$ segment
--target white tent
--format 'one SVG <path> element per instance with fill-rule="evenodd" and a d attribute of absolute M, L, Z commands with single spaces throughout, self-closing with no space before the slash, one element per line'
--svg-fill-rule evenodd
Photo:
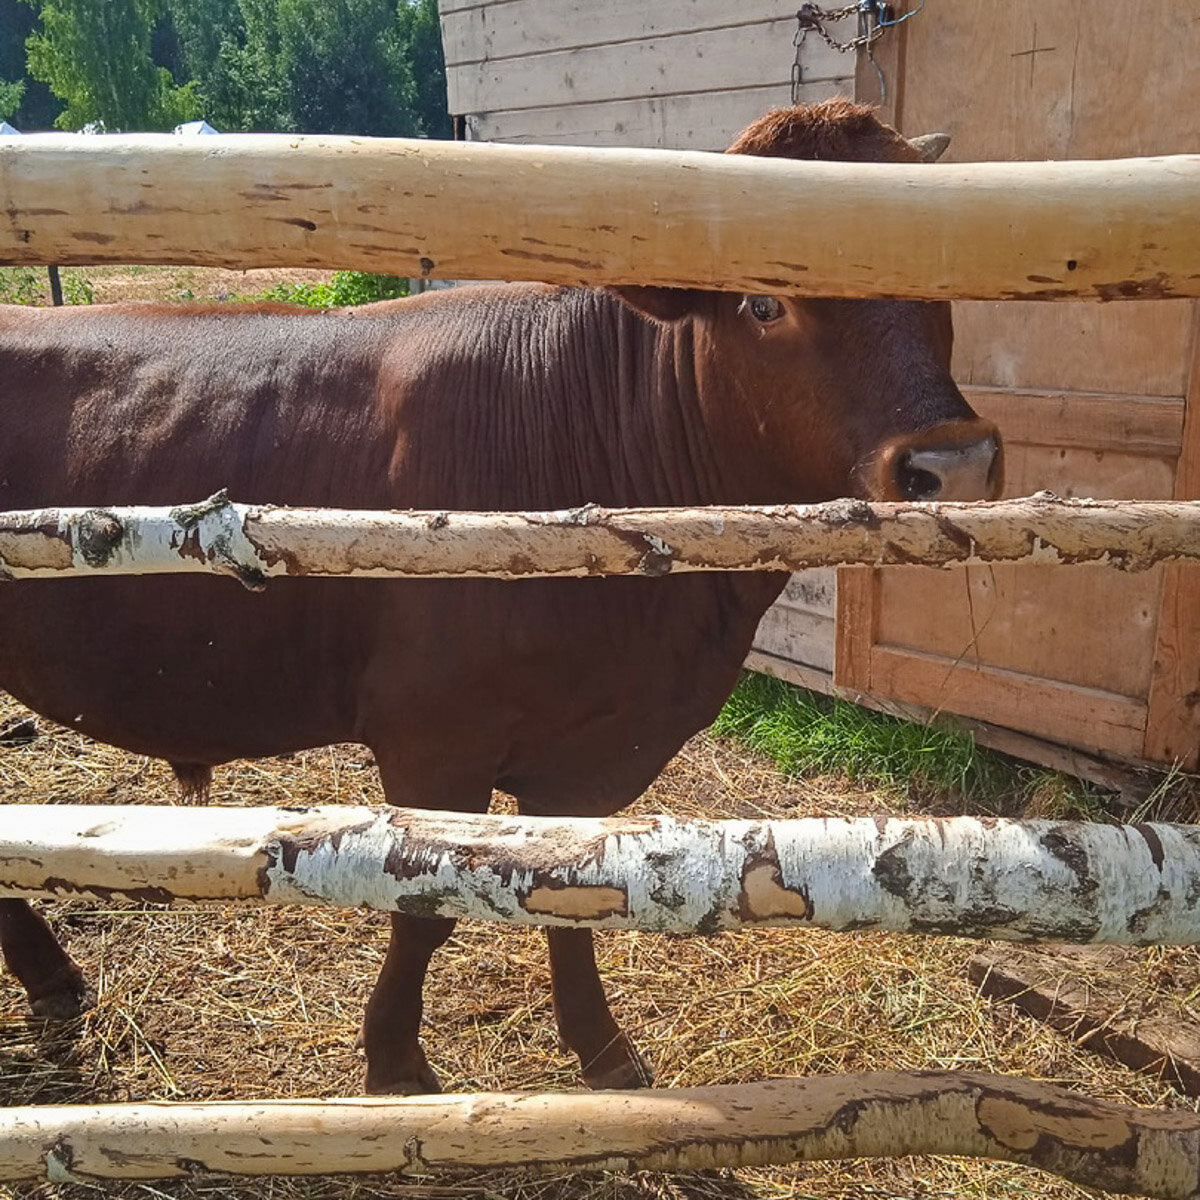
<path fill-rule="evenodd" d="M 215 134 L 220 132 L 204 120 L 197 120 L 178 125 L 173 129 L 174 134 Z"/>

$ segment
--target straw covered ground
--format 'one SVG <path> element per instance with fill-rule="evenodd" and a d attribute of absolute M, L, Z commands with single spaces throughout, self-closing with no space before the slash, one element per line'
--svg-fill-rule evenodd
<path fill-rule="evenodd" d="M 355 1044 L 359 1020 L 386 947 L 386 920 L 376 914 L 325 910 L 114 907 L 68 902 L 45 909 L 97 991 L 97 1003 L 78 1023 L 54 1028 L 31 1019 L 12 977 L 0 972 L 0 1104 L 309 1097 L 360 1093 L 364 1064 Z M 781 1075 L 888 1069 L 970 1069 L 1022 1074 L 1121 1102 L 1195 1107 L 1171 1089 L 1094 1056 L 1031 1019 L 981 998 L 965 970 L 974 945 L 960 940 L 766 931 L 685 938 L 623 932 L 597 935 L 601 969 L 615 1013 L 653 1063 L 660 1086 L 718 1084 Z M 111 1189 L 117 1197 L 272 1200 L 384 1197 L 538 1200 L 886 1200 L 947 1198 L 1077 1200 L 1090 1193 L 1020 1167 L 950 1160 L 906 1159 L 673 1176 L 647 1174 L 408 1181 L 399 1178 L 237 1181 L 205 1179 Z M 453 1091 L 574 1087 L 574 1066 L 554 1037 L 544 942 L 539 931 L 463 925 L 435 959 L 427 992 L 425 1043 L 432 1064 Z M 838 815 L 964 811 L 955 798 L 879 793 L 829 775 L 790 780 L 740 746 L 704 735 L 693 738 L 639 805 L 640 810 L 707 817 Z M 0 746 L 0 803 L 176 803 L 173 780 L 165 765 L 116 751 L 39 720 L 39 735 L 29 744 Z M 234 764 L 217 772 L 213 804 L 381 803 L 377 774 L 362 747 L 340 746 L 270 760 Z M 1193 951 L 1153 950 L 1135 955 L 1125 979 L 1131 1011 L 1151 1001 L 1185 1019 L 1194 996 L 1184 980 L 1198 967 Z M 90 1200 L 97 1188 L 46 1184 L 0 1195 Z M 215 294 L 208 284 L 155 273 L 154 295 Z M 215 290 L 257 291 L 265 282 L 220 279 Z M 0 726 L 25 714 L 0 695 Z M 106 278 L 96 277 L 96 298 L 111 298 Z M 124 280 L 139 297 L 146 272 Z"/>
<path fill-rule="evenodd" d="M 45 906 L 97 990 L 97 1004 L 80 1022 L 56 1030 L 31 1019 L 12 977 L 0 974 L 0 1104 L 219 1098 L 304 1097 L 360 1093 L 363 1063 L 354 1043 L 365 1000 L 385 951 L 386 920 L 374 914 L 306 909 L 101 908 L 80 902 Z M 601 969 L 618 1018 L 653 1061 L 661 1085 L 723 1084 L 777 1075 L 884 1069 L 963 1068 L 1017 1073 L 1071 1086 L 1096 1096 L 1142 1104 L 1193 1104 L 1164 1087 L 1093 1056 L 1030 1019 L 980 998 L 965 971 L 973 946 L 965 941 L 766 930 L 687 939 L 626 932 L 598 934 Z M 407 1182 L 398 1179 L 171 1183 L 117 1188 L 122 1196 L 225 1197 L 496 1196 L 551 1200 L 600 1195 L 616 1200 L 793 1198 L 1082 1197 L 1082 1190 L 1013 1166 L 915 1159 L 886 1163 L 845 1163 L 676 1177 L 649 1175 Z M 564 1089 L 576 1084 L 572 1062 L 555 1042 L 543 939 L 538 931 L 462 925 L 435 960 L 427 995 L 426 1047 L 446 1086 L 455 1090 Z M 638 808 L 687 816 L 791 816 L 918 811 L 905 797 L 876 794 L 831 777 L 786 781 L 773 767 L 732 744 L 701 735 L 678 756 Z M 0 802 L 175 803 L 168 768 L 40 722 L 36 741 L 0 749 Z M 378 803 L 383 799 L 368 755 L 361 747 L 343 746 L 232 766 L 217 772 L 214 804 Z M 1192 951 L 1156 950 L 1140 954 L 1128 984 L 1131 1005 L 1155 994 L 1184 1012 L 1192 997 L 1171 984 L 1195 962 Z M 14 1189 L 13 1196 L 83 1198 L 89 1188 L 49 1185 Z M 21 717 L 23 709 L 4 697 L 0 723 Z"/>

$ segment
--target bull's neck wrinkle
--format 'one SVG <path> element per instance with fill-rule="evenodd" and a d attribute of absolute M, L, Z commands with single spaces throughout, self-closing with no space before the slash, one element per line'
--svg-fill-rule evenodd
<path fill-rule="evenodd" d="M 443 323 L 421 322 L 408 346 L 431 371 L 405 361 L 392 480 L 400 506 L 511 509 L 559 508 L 591 503 L 607 505 L 680 505 L 725 501 L 700 401 L 690 320 L 665 326 L 640 316 L 609 292 L 593 289 L 531 289 L 521 293 L 514 289 L 511 299 L 486 305 L 466 296 L 438 310 Z"/>

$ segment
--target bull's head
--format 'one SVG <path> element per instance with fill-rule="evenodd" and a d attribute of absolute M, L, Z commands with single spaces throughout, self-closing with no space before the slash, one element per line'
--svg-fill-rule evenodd
<path fill-rule="evenodd" d="M 675 325 L 682 346 L 688 338 L 706 423 L 732 476 L 726 481 L 731 492 L 750 502 L 815 501 L 849 493 L 882 500 L 982 499 L 998 496 L 1002 479 L 1002 456 L 997 429 L 972 412 L 949 374 L 953 338 L 949 304 L 942 302 L 816 299 L 647 287 L 614 288 L 627 303 L 653 319 Z M 793 158 L 913 163 L 938 157 L 949 141 L 943 134 L 908 140 L 877 119 L 871 110 L 842 100 L 777 111 L 742 132 L 728 152 Z"/>

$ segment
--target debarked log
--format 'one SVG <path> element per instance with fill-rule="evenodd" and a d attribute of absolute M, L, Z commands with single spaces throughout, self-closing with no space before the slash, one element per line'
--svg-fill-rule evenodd
<path fill-rule="evenodd" d="M 662 816 L 634 818 L 527 818 L 349 806 L 282 808 L 15 805 L 0 807 L 0 896 L 120 898 L 167 903 L 177 899 L 283 904 L 321 904 L 524 924 L 565 925 L 686 933 L 772 925 L 847 931 L 879 930 L 1025 941 L 1042 940 L 1149 945 L 1200 944 L 1200 826 L 1159 824 L 1122 826 L 967 817 L 688 821 Z"/>
<path fill-rule="evenodd" d="M 465 279 L 534 279 L 552 283 L 624 283 L 845 297 L 1112 299 L 1200 296 L 1200 155 L 1101 161 L 894 164 L 805 161 L 660 150 L 496 145 L 419 140 L 236 134 L 194 138 L 148 135 L 7 137 L 0 147 L 0 264 L 172 263 L 232 267 L 345 267 L 399 275 Z"/>
<path fill-rule="evenodd" d="M 946 566 L 988 563 L 1097 564 L 1138 571 L 1162 562 L 1200 559 L 1200 502 L 1063 500 L 1041 492 L 1031 498 L 980 503 L 875 503 L 847 499 L 809 506 L 608 509 L 591 505 L 569 510 L 514 513 L 308 509 L 238 504 L 219 494 L 199 503 L 171 507 L 57 508 L 0 513 L 0 576 L 14 579 L 171 572 L 206 572 L 232 575 L 253 589 L 275 576 L 540 578 L 740 570 L 791 570 L 844 564 Z"/>
<path fill-rule="evenodd" d="M 0 1181 L 47 1179 L 57 1182 L 165 1178 L 207 1174 L 292 1175 L 384 1172 L 427 1175 L 449 1170 L 692 1170 L 851 1158 L 887 1158 L 913 1154 L 955 1155 L 1024 1163 L 1101 1190 L 1171 1200 L 1193 1200 L 1200 1195 L 1200 1118 L 1195 1113 L 1152 1111 L 1098 1101 L 1052 1086 L 982 1073 L 914 1072 L 789 1079 L 703 1088 L 600 1093 L 439 1095 L 407 1098 L 68 1106 L 0 1109 Z"/>

